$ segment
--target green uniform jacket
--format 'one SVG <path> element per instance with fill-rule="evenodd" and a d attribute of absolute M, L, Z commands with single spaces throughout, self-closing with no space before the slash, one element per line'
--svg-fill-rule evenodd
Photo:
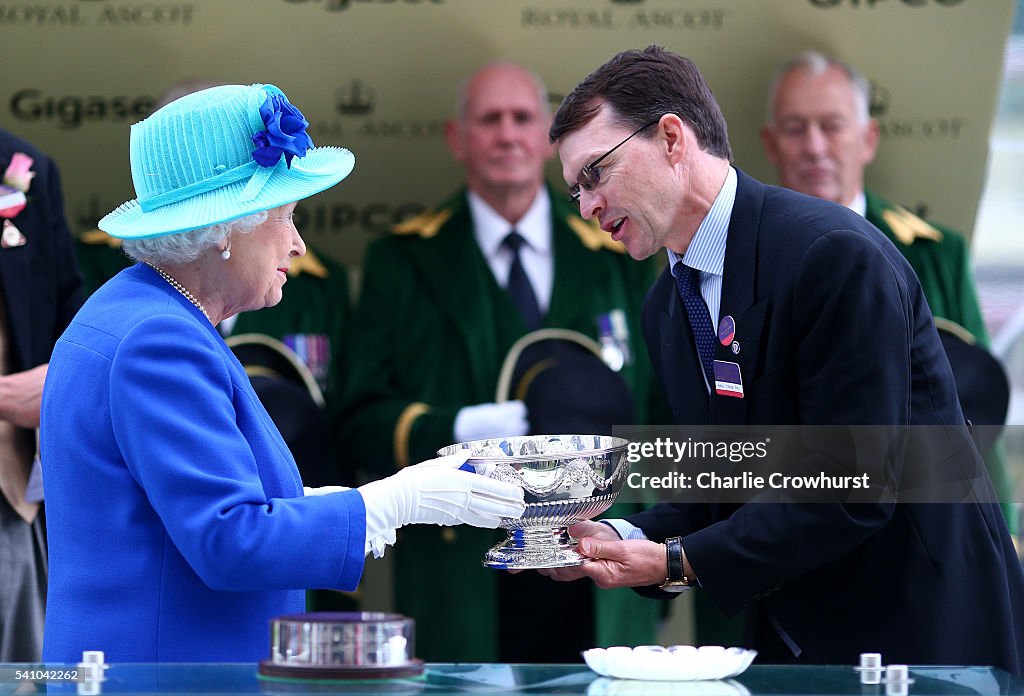
<path fill-rule="evenodd" d="M 86 295 L 90 295 L 104 283 L 125 268 L 133 265 L 134 261 L 121 250 L 121 240 L 111 237 L 97 228 L 75 236 L 75 252 L 83 277 L 83 288 Z"/>
<path fill-rule="evenodd" d="M 950 229 L 927 222 L 898 206 L 892 204 L 866 190 L 866 218 L 888 236 L 907 259 L 917 274 L 933 315 L 951 320 L 964 327 L 984 345 L 988 346 L 988 338 L 973 281 L 966 242 L 960 234 Z"/>
<path fill-rule="evenodd" d="M 988 337 L 974 285 L 966 242 L 956 231 L 923 220 L 910 212 L 883 199 L 870 191 L 866 191 L 866 219 L 885 233 L 907 259 L 918 276 L 933 315 L 953 321 L 966 329 L 984 346 L 988 347 Z M 985 456 L 986 465 L 1002 507 L 1011 533 L 1017 533 L 1017 522 L 1012 501 L 1012 489 L 1006 469 L 1001 440 Z"/>
<path fill-rule="evenodd" d="M 366 468 L 376 477 L 388 475 L 401 466 L 434 457 L 438 448 L 452 443 L 455 414 L 464 406 L 493 401 L 503 356 L 526 329 L 477 247 L 466 192 L 460 192 L 442 207 L 399 226 L 397 233 L 374 242 L 367 251 L 362 289 L 353 329 L 345 414 L 341 420 L 346 458 Z M 496 661 L 496 571 L 481 567 L 482 554 L 502 536 L 489 529 L 413 526 L 401 529 L 394 553 L 397 609 L 418 621 L 417 655 L 429 661 Z M 549 310 L 543 326 L 571 329 L 598 339 L 598 316 L 619 308 L 626 313 L 633 362 L 622 370 L 633 390 L 640 422 L 647 422 L 653 402 L 661 419 L 665 405 L 649 363 L 639 322 L 642 300 L 657 271 L 653 263 L 633 261 L 598 228 L 582 221 L 568 202 L 552 192 L 554 284 Z M 595 592 L 597 638 L 602 645 L 652 643 L 660 607 L 627 590 Z M 633 510 L 618 505 L 607 516 L 621 516 Z"/>
<path fill-rule="evenodd" d="M 337 417 L 345 372 L 345 360 L 351 320 L 351 311 L 348 273 L 344 267 L 307 246 L 307 255 L 292 259 L 293 267 L 284 286 L 282 300 L 275 306 L 239 314 L 230 334 L 260 333 L 276 338 L 292 348 L 313 374 L 324 393 L 325 400 L 332 420 Z"/>

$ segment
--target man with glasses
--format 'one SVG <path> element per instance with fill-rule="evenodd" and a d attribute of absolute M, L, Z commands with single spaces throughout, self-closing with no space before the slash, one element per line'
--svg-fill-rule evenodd
<path fill-rule="evenodd" d="M 1024 575 L 958 404 L 953 378 L 920 285 L 910 265 L 880 231 L 843 206 L 759 183 L 732 166 L 725 118 L 693 62 L 655 46 L 620 53 L 581 82 L 564 100 L 549 129 L 583 218 L 595 220 L 637 260 L 667 251 L 670 263 L 646 298 L 643 313 L 644 337 L 678 424 L 728 427 L 794 425 L 779 462 L 781 473 L 810 475 L 869 470 L 879 478 L 859 497 L 841 489 L 797 492 L 749 485 L 747 501 L 717 493 L 713 504 L 672 500 L 622 520 L 580 523 L 569 529 L 593 562 L 574 568 L 541 571 L 560 580 L 590 577 L 601 587 L 632 587 L 665 599 L 697 586 L 727 615 L 748 614 L 747 640 L 763 663 L 855 664 L 864 650 L 881 652 L 887 663 L 992 665 L 1024 675 Z M 911 475 L 952 486 L 964 498 L 942 497 L 945 487 L 919 489 Z"/>
<path fill-rule="evenodd" d="M 456 117 L 447 124 L 446 137 L 453 156 L 466 169 L 465 187 L 437 208 L 397 226 L 393 234 L 370 245 L 353 332 L 346 415 L 340 419 L 347 455 L 384 475 L 456 441 L 552 432 L 542 414 L 550 399 L 531 404 L 530 393 L 496 394 L 500 368 L 514 343 L 538 329 L 569 329 L 600 344 L 612 368 L 600 366 L 631 397 L 636 423 L 650 422 L 652 404 L 667 412 L 640 338 L 639 307 L 658 269 L 628 260 L 622 247 L 593 225 L 584 223 L 567 197 L 544 184 L 544 165 L 554 154 L 547 137 L 550 115 L 546 92 L 537 76 L 518 65 L 502 62 L 478 70 L 462 88 Z M 396 584 L 396 609 L 418 620 L 417 655 L 429 661 L 579 662 L 581 649 L 598 645 L 652 643 L 659 610 L 627 591 L 597 597 L 529 573 L 513 575 L 481 567 L 482 554 L 499 540 L 490 531 L 425 529 L 408 531 L 394 551 L 396 577 L 417 579 Z M 537 390 L 549 373 L 532 371 Z M 586 412 L 594 403 L 576 403 L 573 408 Z M 619 401 L 609 393 L 594 400 Z M 573 621 L 551 621 L 571 613 Z M 567 392 L 581 385 L 564 384 Z"/>

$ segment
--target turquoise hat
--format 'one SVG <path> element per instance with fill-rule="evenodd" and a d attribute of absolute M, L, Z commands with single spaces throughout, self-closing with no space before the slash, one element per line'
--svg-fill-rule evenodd
<path fill-rule="evenodd" d="M 221 85 L 178 98 L 130 128 L 130 160 L 136 199 L 126 202 L 100 220 L 98 227 L 115 238 L 134 239 L 173 234 L 228 221 L 303 199 L 337 184 L 351 172 L 355 160 L 352 153 L 341 147 L 314 147 L 306 131 L 309 123 L 274 85 Z"/>

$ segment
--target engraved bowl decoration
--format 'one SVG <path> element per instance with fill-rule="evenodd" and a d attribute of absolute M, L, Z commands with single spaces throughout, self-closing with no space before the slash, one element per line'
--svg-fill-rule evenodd
<path fill-rule="evenodd" d="M 500 526 L 508 531 L 507 538 L 487 552 L 482 565 L 499 569 L 525 569 L 567 567 L 584 564 L 588 559 L 577 552 L 576 541 L 566 532 L 569 525 L 598 516 L 612 505 L 628 476 L 627 440 L 606 435 L 541 435 L 481 440 L 454 444 L 438 451 L 442 457 L 468 448 L 472 453 L 468 462 L 479 473 L 523 487 L 526 511 L 520 519 L 504 519 Z"/>

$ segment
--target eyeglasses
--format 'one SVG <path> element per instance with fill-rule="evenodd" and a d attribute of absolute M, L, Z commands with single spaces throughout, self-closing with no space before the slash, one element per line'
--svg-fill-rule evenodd
<path fill-rule="evenodd" d="M 632 138 L 644 130 L 660 122 L 660 118 L 647 123 L 636 130 L 618 144 L 593 161 L 582 168 L 577 178 L 577 183 L 570 188 L 568 194 L 571 201 L 579 208 L 580 202 L 581 189 L 591 192 L 600 184 L 602 168 L 597 166 L 606 158 Z"/>

